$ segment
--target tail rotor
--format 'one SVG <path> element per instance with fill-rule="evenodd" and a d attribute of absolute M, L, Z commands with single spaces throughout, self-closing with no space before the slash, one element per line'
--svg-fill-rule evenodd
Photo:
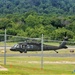
<path fill-rule="evenodd" d="M 64 36 L 65 34 L 64 41 L 68 41 L 67 32 L 65 32 Z"/>

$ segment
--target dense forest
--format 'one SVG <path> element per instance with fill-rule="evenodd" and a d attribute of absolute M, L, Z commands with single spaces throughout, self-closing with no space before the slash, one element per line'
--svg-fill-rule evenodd
<path fill-rule="evenodd" d="M 67 36 L 72 40 L 75 40 L 75 14 L 74 16 L 75 12 L 75 0 L 0 0 L 0 34 L 4 34 L 4 29 L 8 30 L 7 31 L 7 34 L 11 35 L 15 35 L 27 37 L 41 37 L 41 34 L 44 34 L 44 37 L 50 37 L 50 39 L 54 40 L 54 39 L 58 40 L 58 39 L 62 40 L 65 32 L 67 32 Z"/>
<path fill-rule="evenodd" d="M 6 14 L 10 13 L 8 14 L 20 13 L 24 13 L 30 11 L 35 11 L 40 14 L 51 14 L 49 13 L 56 14 L 75 14 L 75 0 L 0 0 L 0 14 Z"/>

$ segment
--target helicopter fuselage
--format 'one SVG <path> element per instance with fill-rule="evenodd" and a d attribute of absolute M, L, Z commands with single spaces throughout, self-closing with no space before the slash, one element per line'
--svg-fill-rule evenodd
<path fill-rule="evenodd" d="M 17 44 L 10 48 L 12 49 L 9 50 L 14 51 L 19 51 L 20 53 L 24 52 L 27 53 L 27 51 L 41 51 L 41 43 L 36 44 L 34 43 L 28 43 L 24 44 L 20 43 L 18 44 Z M 52 46 L 43 44 L 43 51 L 47 51 L 52 50 L 56 51 L 57 49 L 61 49 L 64 47 L 56 46 Z M 64 48 L 67 48 L 66 45 Z M 58 52 L 57 51 L 57 53 L 58 53 Z"/>

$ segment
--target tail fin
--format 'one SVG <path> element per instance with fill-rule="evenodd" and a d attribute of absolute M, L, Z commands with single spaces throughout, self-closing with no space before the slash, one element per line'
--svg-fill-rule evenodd
<path fill-rule="evenodd" d="M 67 40 L 68 42 L 68 37 L 65 37 L 61 44 L 60 43 L 59 48 L 69 48 L 66 46 Z"/>

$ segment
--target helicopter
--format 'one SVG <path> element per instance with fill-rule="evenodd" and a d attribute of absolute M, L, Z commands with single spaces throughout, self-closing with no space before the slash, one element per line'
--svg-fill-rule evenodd
<path fill-rule="evenodd" d="M 12 51 L 19 51 L 20 53 L 24 53 L 22 52 L 27 53 L 27 51 L 41 51 L 41 47 L 42 43 L 34 42 L 25 42 L 27 41 L 16 44 L 12 47 L 9 49 Z M 63 49 L 69 48 L 66 46 L 67 40 L 68 42 L 68 37 L 64 37 L 64 39 L 59 46 L 54 46 L 43 44 L 43 51 L 48 51 L 52 50 L 56 52 L 57 53 L 59 52 L 56 50 Z"/>

